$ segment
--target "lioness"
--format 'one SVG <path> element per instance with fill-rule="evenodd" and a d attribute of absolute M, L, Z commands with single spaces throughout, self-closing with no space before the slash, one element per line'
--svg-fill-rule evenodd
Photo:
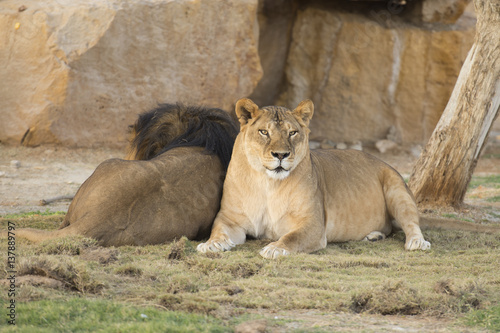
<path fill-rule="evenodd" d="M 402 228 L 406 236 L 405 249 L 410 250 L 430 250 L 430 243 L 424 239 L 419 226 L 419 217 L 414 198 L 401 177 L 394 169 L 376 158 L 360 151 L 338 150 L 308 150 L 309 123 L 314 111 L 313 103 L 309 100 L 302 101 L 294 111 L 281 107 L 273 106 L 260 108 L 249 99 L 240 99 L 236 105 L 236 114 L 240 121 L 241 129 L 236 139 L 224 186 L 220 210 L 214 222 L 210 238 L 206 243 L 201 243 L 197 248 L 200 252 L 229 250 L 236 245 L 244 243 L 247 235 L 259 238 L 268 238 L 274 241 L 259 251 L 264 258 L 274 258 L 294 252 L 312 252 L 325 247 L 328 242 L 339 242 L 355 240 L 382 240 L 392 231 L 393 227 Z"/>

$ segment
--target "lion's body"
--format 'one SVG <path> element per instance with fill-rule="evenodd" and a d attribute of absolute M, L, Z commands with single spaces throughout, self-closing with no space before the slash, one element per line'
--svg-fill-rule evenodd
<path fill-rule="evenodd" d="M 212 223 L 218 210 L 224 176 L 224 170 L 216 155 L 203 154 L 203 148 L 188 147 L 170 150 L 151 160 L 145 161 L 129 161 L 118 159 L 108 160 L 99 165 L 92 176 L 82 185 L 74 199 L 65 218 L 65 222 L 68 226 L 60 230 L 84 235 L 98 240 L 101 244 L 109 246 L 159 244 L 184 236 L 190 239 L 201 239 L 209 235 Z M 119 183 L 121 188 L 116 190 Z"/>
<path fill-rule="evenodd" d="M 419 227 L 418 211 L 413 197 L 399 174 L 388 165 L 372 156 L 358 151 L 321 150 L 309 151 L 308 140 L 308 124 L 313 111 L 312 102 L 302 103 L 293 112 L 283 108 L 271 107 L 260 109 L 250 101 L 245 99 L 238 102 L 236 111 L 241 123 L 241 130 L 236 140 L 224 187 L 221 209 L 216 218 L 209 241 L 200 245 L 198 249 L 203 252 L 208 251 L 229 250 L 233 245 L 243 243 L 247 235 L 274 240 L 260 252 L 265 257 L 272 258 L 291 252 L 311 252 L 325 247 L 328 242 L 381 239 L 390 233 L 394 225 L 403 229 L 407 237 L 405 248 L 409 250 L 430 248 L 430 244 L 424 240 Z"/>
<path fill-rule="evenodd" d="M 221 110 L 192 108 L 175 105 L 166 105 L 140 116 L 133 129 L 133 137 L 130 158 L 148 160 L 129 160 L 113 159 L 102 162 L 79 189 L 59 230 L 50 232 L 32 229 L 19 229 L 17 235 L 35 241 L 70 235 L 81 235 L 96 239 L 101 245 L 108 246 L 158 244 L 185 236 L 191 239 L 200 239 L 207 236 L 220 205 L 222 186 L 229 158 L 237 128 L 227 113 Z"/>

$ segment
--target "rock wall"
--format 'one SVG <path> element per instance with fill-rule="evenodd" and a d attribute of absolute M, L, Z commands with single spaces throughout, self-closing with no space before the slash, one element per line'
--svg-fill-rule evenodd
<path fill-rule="evenodd" d="M 101 1 L 69 0 L 50 0 L 41 2 L 28 2 L 22 7 L 19 1 L 0 1 L 0 79 L 0 141 L 20 143 L 24 135 L 24 145 L 52 143 L 74 146 L 121 145 L 126 141 L 127 126 L 133 122 L 138 114 L 162 102 L 183 102 L 209 105 L 230 109 L 237 98 L 251 94 L 262 75 L 258 52 L 257 0 L 193 1 L 177 0 Z"/>
<path fill-rule="evenodd" d="M 253 92 L 249 97 L 260 105 L 271 105 L 277 102 L 283 84 L 285 67 L 291 39 L 292 30 L 298 6 L 298 2 L 293 0 L 260 0 L 259 5 L 258 17 L 260 34 L 259 39 L 259 55 L 264 73 L 262 78 Z"/>
<path fill-rule="evenodd" d="M 312 137 L 344 142 L 357 141 L 372 143 L 385 137 L 390 127 L 395 127 L 397 136 L 402 143 L 423 143 L 429 137 L 447 102 L 464 59 L 473 41 L 475 19 L 461 14 L 469 0 L 412 0 L 403 12 L 389 8 L 385 2 L 371 2 L 315 0 L 142 0 L 132 1 L 110 0 L 89 1 L 79 0 L 47 0 L 42 2 L 7 0 L 0 2 L 0 94 L 0 142 L 30 145 L 49 143 L 77 146 L 124 146 L 128 127 L 138 114 L 162 102 L 181 102 L 214 106 L 230 110 L 239 97 L 251 96 L 259 105 L 280 104 L 293 108 L 303 99 L 310 98 L 315 102 L 316 112 L 312 122 Z"/>
<path fill-rule="evenodd" d="M 294 106 L 307 97 L 314 101 L 316 109 L 315 115 L 311 123 L 313 137 L 326 138 L 338 142 L 361 141 L 371 143 L 375 140 L 385 138 L 392 125 L 396 127 L 401 143 L 423 143 L 429 138 L 450 96 L 462 64 L 473 41 L 475 21 L 467 18 L 457 24 L 414 24 L 383 9 L 372 10 L 356 13 L 325 6 L 309 6 L 298 11 L 293 30 L 291 44 L 286 66 L 286 82 L 279 103 Z"/>

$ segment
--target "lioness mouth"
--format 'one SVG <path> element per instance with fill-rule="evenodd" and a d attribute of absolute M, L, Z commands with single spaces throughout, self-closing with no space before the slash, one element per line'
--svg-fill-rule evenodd
<path fill-rule="evenodd" d="M 281 166 L 278 166 L 277 168 L 270 170 L 275 172 L 277 173 L 289 171 L 285 169 Z"/>

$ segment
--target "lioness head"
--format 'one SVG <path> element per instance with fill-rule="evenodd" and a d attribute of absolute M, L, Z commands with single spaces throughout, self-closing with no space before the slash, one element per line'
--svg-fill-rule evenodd
<path fill-rule="evenodd" d="M 285 179 L 309 152 L 308 140 L 309 130 L 309 122 L 315 109 L 311 100 L 303 100 L 292 112 L 288 108 L 273 106 L 260 108 L 249 99 L 243 98 L 237 102 L 235 111 L 241 125 L 240 140 L 249 163 L 255 170 L 266 173 L 269 177 L 279 180 Z"/>

